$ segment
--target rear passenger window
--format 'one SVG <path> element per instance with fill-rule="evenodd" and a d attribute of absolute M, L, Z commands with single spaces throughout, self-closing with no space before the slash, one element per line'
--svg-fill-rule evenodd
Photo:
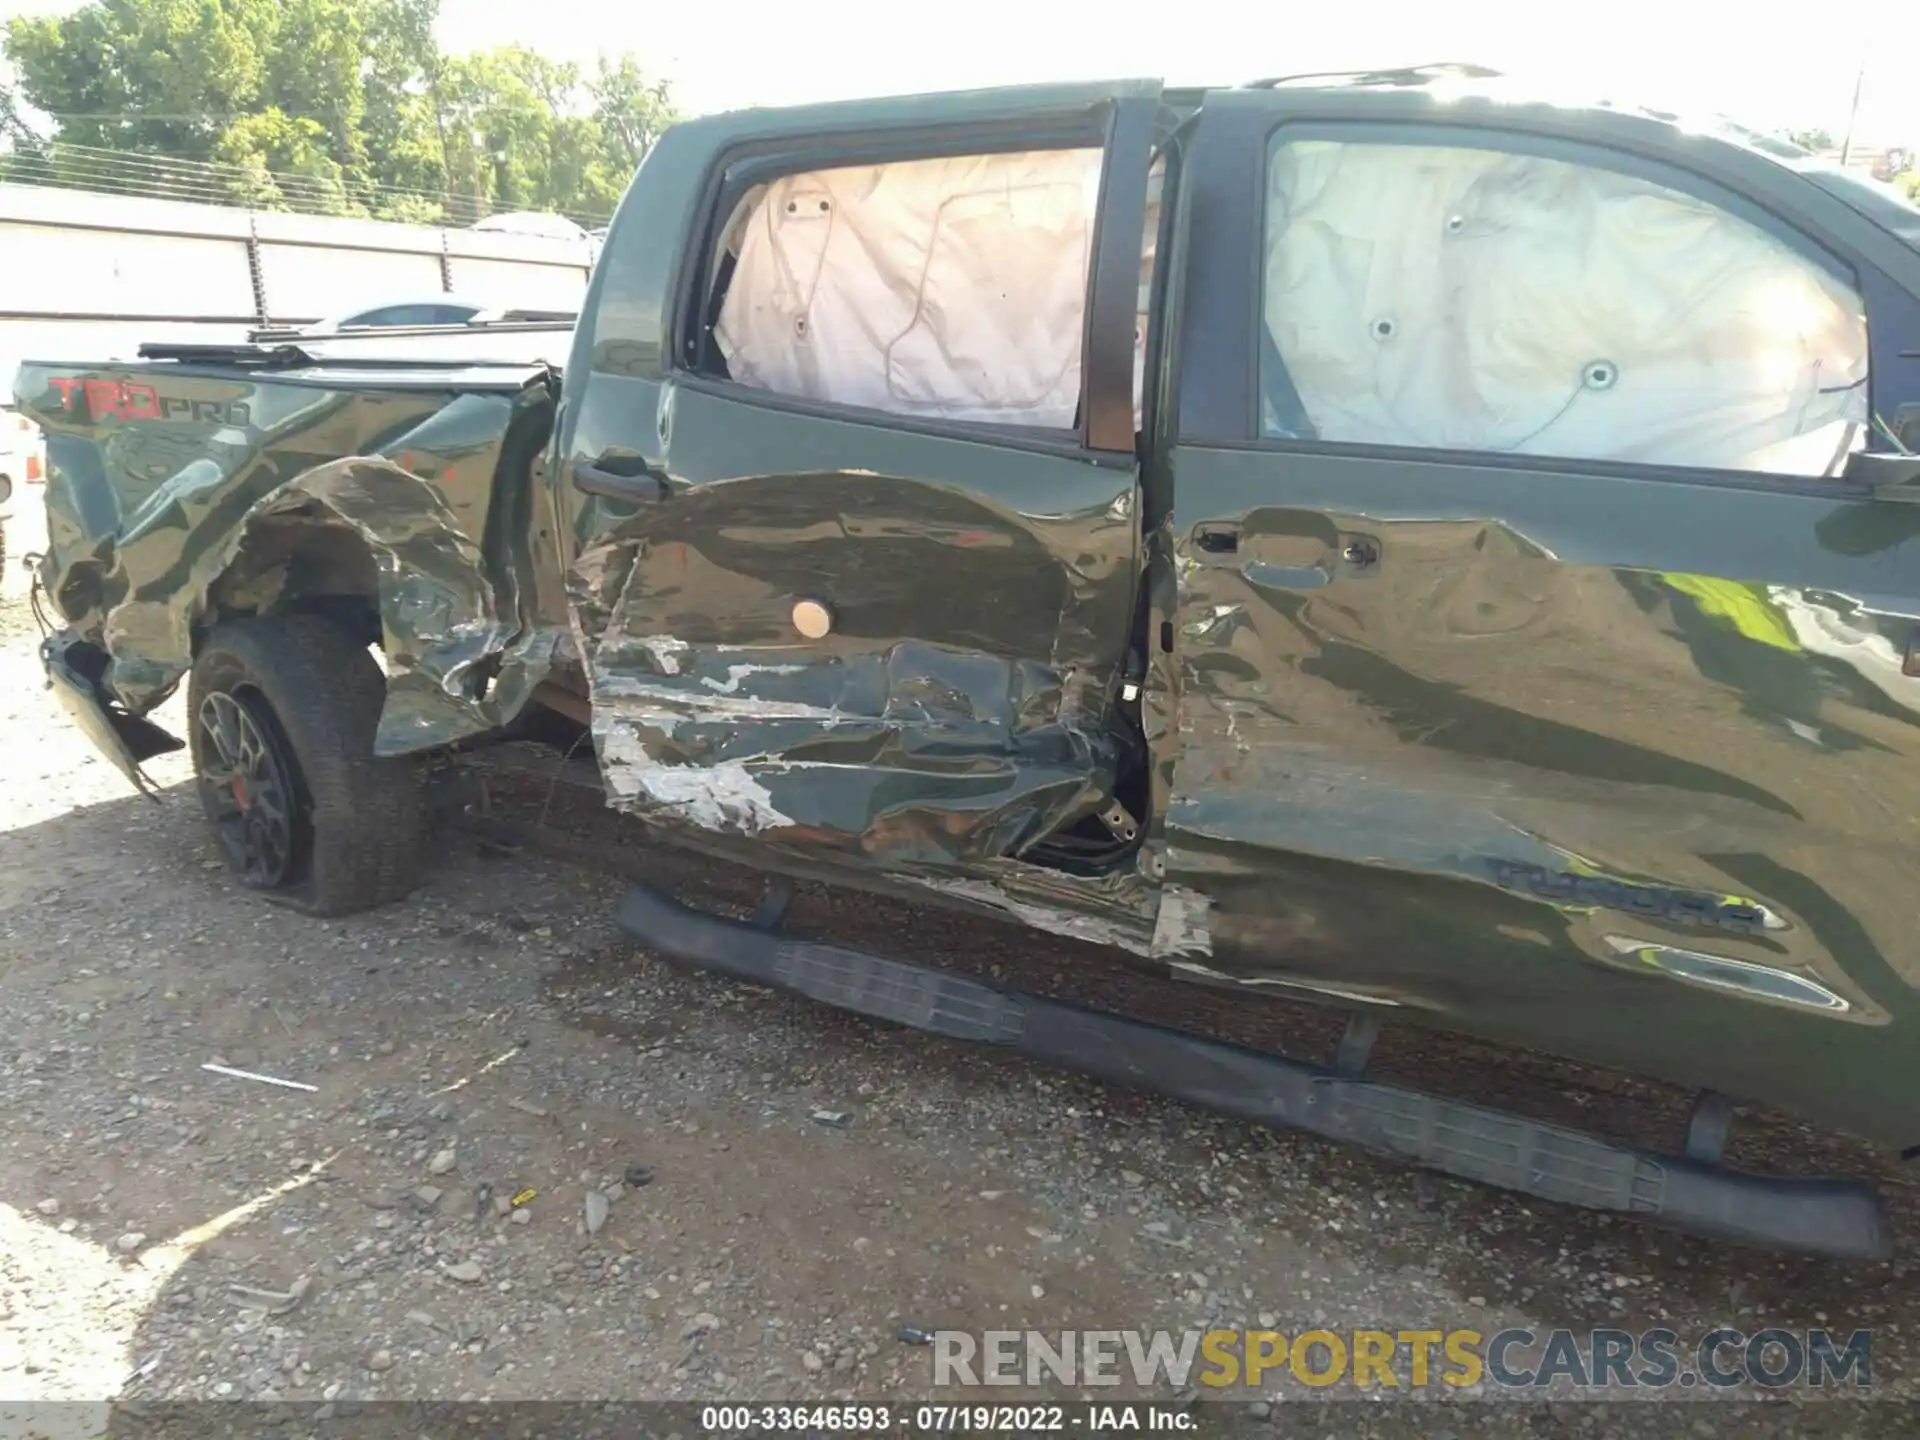
<path fill-rule="evenodd" d="M 1096 148 L 909 160 L 788 175 L 747 193 L 727 225 L 706 313 L 710 336 L 704 368 L 750 387 L 796 398 L 932 419 L 1065 430 L 1074 425 L 1080 395 L 1084 323 L 1103 154 Z"/>
<path fill-rule="evenodd" d="M 1700 199 L 1614 170 L 1492 149 L 1285 139 L 1270 151 L 1261 332 L 1262 433 L 1271 438 L 1816 475 L 1837 474 L 1849 451 L 1863 445 L 1869 420 L 1867 331 L 1863 301 L 1850 282 L 1756 223 Z"/>

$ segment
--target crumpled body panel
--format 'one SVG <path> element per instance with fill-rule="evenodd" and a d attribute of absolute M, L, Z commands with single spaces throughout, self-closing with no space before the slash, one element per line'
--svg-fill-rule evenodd
<path fill-rule="evenodd" d="M 848 106 L 848 135 L 919 125 L 988 127 L 983 145 L 887 146 L 881 163 L 789 130 L 789 117 L 747 111 L 673 128 L 647 157 L 601 263 L 576 338 L 557 453 L 573 484 L 557 491 L 572 548 L 568 596 L 609 800 L 690 846 L 776 868 L 957 903 L 1146 950 L 1154 939 L 1150 885 L 1102 883 L 1046 868 L 1066 853 L 1114 858 L 1116 785 L 1141 773 L 1126 677 L 1137 649 L 1141 461 L 1132 434 L 1120 436 L 1120 300 L 1139 305 L 1148 269 L 1138 252 L 1160 86 L 1132 82 Z M 770 159 L 775 152 L 811 155 L 804 171 Z M 1144 325 L 1134 327 L 1136 389 Z"/>
<path fill-rule="evenodd" d="M 1123 570 L 1094 563 L 1103 550 L 1128 553 L 1130 514 L 1102 510 L 1053 518 L 1021 516 L 965 495 L 882 476 L 814 473 L 756 476 L 678 490 L 670 501 L 614 529 L 577 561 L 570 578 L 593 707 L 593 730 L 611 803 L 662 825 L 749 836 L 910 871 L 1019 855 L 1062 825 L 1094 811 L 1111 787 L 1119 753 L 1106 710 L 1131 582 Z M 834 631 L 816 642 L 795 631 L 791 607 L 810 597 L 830 607 Z M 1078 574 L 1064 556 L 1088 562 Z"/>
<path fill-rule="evenodd" d="M 972 856 L 1019 854 L 1068 817 L 1092 807 L 1110 762 L 1099 737 L 1056 723 L 1059 685 L 1043 672 L 966 652 L 902 641 L 877 654 L 798 665 L 777 663 L 691 664 L 686 674 L 636 676 L 593 670 L 594 733 L 613 802 L 708 828 L 749 833 L 792 828 L 827 843 L 905 863 L 944 863 Z"/>
<path fill-rule="evenodd" d="M 546 432 L 550 399 L 544 381 L 463 393 L 414 385 L 390 390 L 190 373 L 153 365 L 85 378 L 28 365 L 18 379 L 19 402 L 50 432 L 49 547 L 38 579 L 74 632 L 105 652 L 104 695 L 137 717 L 164 701 L 191 666 L 196 633 L 226 611 L 265 610 L 296 596 L 337 594 L 353 566 L 337 544 L 331 570 L 301 538 L 324 528 L 358 537 L 371 559 L 390 683 L 377 746 L 383 755 L 429 748 L 496 728 L 517 713 L 548 669 L 565 619 L 535 615 L 528 533 L 529 477 L 498 476 L 504 454 L 522 463 Z"/>
<path fill-rule="evenodd" d="M 1898 508 L 1795 493 L 1725 489 L 1594 478 L 1577 491 L 1491 470 L 1452 474 L 1444 505 L 1349 462 L 1220 455 L 1184 473 L 1236 527 L 1230 553 L 1178 545 L 1177 710 L 1167 748 L 1178 755 L 1165 805 L 1166 879 L 1211 897 L 1209 971 L 1269 993 L 1368 1003 L 1453 1028 L 1765 1102 L 1901 1145 L 1912 1144 L 1916 967 L 1910 942 L 1920 694 L 1900 663 L 1916 623 L 1910 518 Z"/>

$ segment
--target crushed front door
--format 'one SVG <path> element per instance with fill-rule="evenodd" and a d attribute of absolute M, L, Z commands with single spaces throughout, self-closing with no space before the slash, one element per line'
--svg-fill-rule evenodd
<path fill-rule="evenodd" d="M 650 223 L 618 227 L 589 304 L 591 372 L 573 382 L 559 449 L 575 506 L 574 613 L 593 706 L 593 733 L 611 802 L 664 825 L 765 838 L 791 850 L 833 851 L 892 868 L 945 867 L 1014 854 L 1108 803 L 1118 758 L 1110 721 L 1132 621 L 1140 549 L 1131 399 L 1133 318 L 1155 87 L 1138 84 L 1026 92 L 1024 110 L 1004 93 L 922 101 L 903 125 L 898 102 L 847 117 L 848 140 L 758 134 L 766 116 L 720 117 L 671 132 L 635 186 Z M 818 208 L 834 225 L 859 223 L 827 208 L 862 192 L 821 173 L 953 153 L 963 127 L 1003 169 L 1009 153 L 1080 147 L 1097 190 L 1085 215 L 1084 341 L 1076 330 L 1057 429 L 888 410 L 746 382 L 739 345 L 731 374 L 716 374 L 710 358 L 737 302 L 748 324 L 786 303 L 780 321 L 809 341 L 836 322 L 820 295 L 731 295 L 753 257 L 743 250 L 685 281 L 696 319 L 660 363 L 631 359 L 617 339 L 625 287 L 677 272 L 645 248 L 690 245 L 725 254 L 728 236 Z M 966 317 L 926 279 L 915 324 L 935 313 L 940 362 L 964 371 Z M 909 393 L 925 374 L 927 334 L 898 335 L 885 354 L 885 382 Z M 927 273 L 981 215 L 976 194 L 940 206 Z M 707 171 L 672 225 L 658 223 L 679 162 Z M 777 140 L 791 152 L 769 166 L 764 151 Z"/>

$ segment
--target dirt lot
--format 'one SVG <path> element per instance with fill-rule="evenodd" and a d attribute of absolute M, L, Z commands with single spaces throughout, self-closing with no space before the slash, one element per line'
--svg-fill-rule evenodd
<path fill-rule="evenodd" d="M 1761 1115 L 1744 1121 L 1736 1159 L 1749 1166 L 1881 1175 L 1908 1259 L 1853 1270 L 1736 1250 L 1467 1186 L 666 967 L 622 940 L 610 920 L 626 876 L 645 874 L 714 905 L 745 907 L 753 879 L 659 850 L 597 807 L 524 779 L 501 788 L 505 812 L 540 830 L 535 849 L 502 859 L 449 832 L 426 887 L 406 904 L 340 922 L 311 922 L 238 891 L 214 860 L 179 756 L 154 764 L 158 803 L 134 795 L 62 720 L 41 682 L 17 565 L 0 609 L 0 1083 L 0 1401 L 283 1397 L 347 1407 L 372 1399 L 925 1399 L 931 1352 L 898 1339 L 899 1327 L 1171 1328 L 1672 1328 L 1688 1342 L 1714 1327 L 1874 1329 L 1873 1404 L 1750 1405 L 1694 1387 L 1654 1404 L 1540 1407 L 1455 1393 L 1396 1403 L 1288 1384 L 1207 1424 L 1257 1434 L 1309 1420 L 1312 1434 L 1907 1434 L 1920 1246 L 1913 1186 L 1869 1152 Z M 1324 1020 L 1224 1003 L 1187 986 L 1117 975 L 1101 951 L 963 919 L 803 889 L 791 927 L 1135 1011 L 1163 1010 L 1248 1043 L 1324 1046 Z M 1416 1081 L 1671 1145 L 1684 1098 L 1613 1077 L 1427 1037 L 1389 1034 L 1381 1068 Z M 209 1060 L 312 1084 L 308 1093 L 203 1072 Z M 590 1234 L 588 1191 L 611 1198 Z"/>

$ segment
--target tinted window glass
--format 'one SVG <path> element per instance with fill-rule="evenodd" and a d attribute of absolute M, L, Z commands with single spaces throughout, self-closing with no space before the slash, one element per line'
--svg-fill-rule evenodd
<path fill-rule="evenodd" d="M 1066 429 L 1073 423 L 1078 401 L 1089 264 L 1103 154 L 1098 149 L 961 156 L 822 170 L 782 177 L 748 197 L 731 231 L 724 292 L 718 298 L 712 333 L 728 377 L 779 394 L 921 417 Z"/>
<path fill-rule="evenodd" d="M 1863 443 L 1868 417 L 1868 346 L 1863 302 L 1851 285 L 1758 225 L 1698 198 L 1615 170 L 1490 149 L 1286 139 L 1283 131 L 1271 152 L 1267 188 L 1261 376 L 1265 435 L 1350 443 L 1817 475 L 1836 473 L 1849 450 Z"/>

